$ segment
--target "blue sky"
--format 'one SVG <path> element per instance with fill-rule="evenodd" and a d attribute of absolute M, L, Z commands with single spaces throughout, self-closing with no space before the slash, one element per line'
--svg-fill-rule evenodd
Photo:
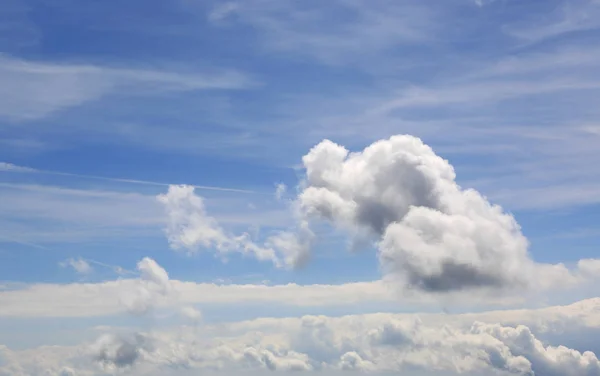
<path fill-rule="evenodd" d="M 294 205 L 302 202 L 308 168 L 302 157 L 325 138 L 358 153 L 374 142 L 405 133 L 419 138 L 453 166 L 459 186 L 473 189 L 514 216 L 529 244 L 530 258 L 541 264 L 564 264 L 572 270 L 579 260 L 596 258 L 600 235 L 600 132 L 598 95 L 600 91 L 600 3 L 596 0 L 515 0 L 373 1 L 349 0 L 317 1 L 259 0 L 239 1 L 139 1 L 5 0 L 0 10 L 0 284 L 9 289 L 103 283 L 138 276 L 137 263 L 148 256 L 166 270 L 171 280 L 236 285 L 334 285 L 379 281 L 386 272 L 373 241 L 360 252 L 348 252 L 348 222 L 315 222 L 310 263 L 293 271 L 236 251 L 221 260 L 217 245 L 177 251 L 168 237 L 168 215 L 156 196 L 167 193 L 171 184 L 196 185 L 194 194 L 202 197 L 206 212 L 226 235 L 248 233 L 254 245 L 268 244 L 271 235 L 300 228 Z M 418 299 L 408 304 L 388 301 L 367 307 L 357 300 L 352 307 L 273 306 L 273 310 L 247 308 L 246 313 L 224 314 L 230 308 L 199 304 L 208 321 L 303 315 L 432 310 Z M 112 311 L 80 325 L 130 325 L 138 319 Z M 8 336 L 19 347 L 42 344 L 55 333 L 53 328 L 40 338 Z M 15 319 L 8 313 L 0 315 L 0 331 L 8 331 Z M 595 297 L 596 291 L 570 292 L 579 299 Z M 82 260 L 90 269 L 78 270 L 67 260 Z M 288 187 L 280 198 L 275 194 L 278 183 Z M 18 325 L 37 322 L 35 314 Z M 43 320 L 65 320 L 47 313 Z M 448 301 L 434 303 L 434 311 Z"/>
<path fill-rule="evenodd" d="M 597 155 L 596 105 L 595 4 L 588 2 L 485 2 L 451 1 L 438 6 L 381 2 L 364 9 L 360 3 L 335 4 L 259 2 L 255 4 L 149 1 L 140 8 L 138 3 L 18 2 L 3 9 L 2 69 L 4 105 L 0 108 L 2 145 L 0 157 L 6 162 L 41 170 L 168 183 L 182 183 L 253 190 L 260 194 L 218 193 L 229 211 L 248 216 L 245 225 L 252 225 L 250 203 L 281 211 L 269 196 L 278 182 L 296 186 L 299 174 L 294 168 L 308 149 L 325 137 L 356 150 L 377 139 L 404 133 L 418 135 L 456 167 L 459 183 L 474 187 L 515 214 L 532 241 L 534 256 L 541 261 L 589 257 L 597 237 L 594 205 L 600 198 L 593 160 Z M 64 281 L 70 277 L 54 270 L 57 258 L 84 253 L 106 262 L 134 261 L 141 251 L 162 252 L 161 234 L 144 227 L 114 236 L 68 235 L 74 216 L 69 217 L 62 238 L 40 242 L 60 252 L 47 252 L 8 241 L 2 244 L 6 259 L 1 271 L 12 279 Z M 49 205 L 70 198 L 42 190 L 53 187 L 154 195 L 162 188 L 68 176 L 3 172 L 1 178 L 5 184 L 40 185 L 37 195 Z M 38 243 L 26 233 L 49 225 L 16 217 L 9 211 L 1 219 L 24 230 L 22 235 L 9 229 L 3 236 Z M 19 256 L 32 253 L 44 259 L 35 269 L 20 270 Z M 110 218 L 97 218 L 98 226 L 109 225 Z M 32 192 L 23 191 L 15 207 Z M 43 221 L 54 220 L 50 207 Z M 16 194 L 14 189 L 4 186 L 5 194 Z M 356 278 L 369 278 L 363 271 Z"/>

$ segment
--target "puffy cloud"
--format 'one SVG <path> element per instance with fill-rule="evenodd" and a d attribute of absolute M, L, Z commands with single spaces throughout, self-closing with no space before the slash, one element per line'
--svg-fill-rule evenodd
<path fill-rule="evenodd" d="M 166 232 L 172 249 L 184 249 L 192 253 L 202 249 L 213 251 L 222 258 L 233 252 L 273 263 L 277 267 L 297 267 L 307 263 L 315 237 L 310 225 L 316 219 L 323 219 L 352 234 L 353 247 L 376 242 L 384 280 L 393 282 L 403 294 L 415 291 L 451 295 L 466 290 L 491 294 L 521 292 L 528 288 L 544 290 L 557 286 L 574 285 L 591 276 L 587 271 L 594 260 L 588 260 L 572 272 L 563 265 L 538 264 L 531 259 L 528 252 L 528 242 L 515 219 L 498 205 L 493 205 L 476 190 L 459 187 L 453 167 L 419 139 L 408 135 L 400 135 L 376 142 L 359 152 L 352 152 L 326 139 L 314 147 L 302 158 L 307 177 L 300 185 L 301 191 L 290 206 L 297 221 L 296 228 L 278 232 L 268 237 L 259 245 L 249 234 L 233 235 L 220 226 L 216 219 L 207 214 L 202 197 L 196 195 L 192 186 L 170 186 L 167 193 L 159 195 L 158 199 L 165 207 L 168 218 Z"/>
<path fill-rule="evenodd" d="M 178 186 L 169 186 L 168 192 L 158 196 L 158 200 L 164 205 L 168 216 L 168 225 L 165 230 L 170 244 L 173 249 L 186 249 L 191 252 L 196 250 L 199 247 L 212 247 L 216 248 L 220 251 L 225 251 L 235 246 L 234 241 L 227 236 L 214 218 L 207 215 L 202 198 L 194 194 L 194 187 L 182 185 Z"/>
<path fill-rule="evenodd" d="M 353 315 L 340 317 L 310 316 L 283 319 L 265 318 L 249 321 L 201 327 L 190 330 L 179 328 L 155 331 L 151 335 L 137 333 L 126 335 L 104 334 L 94 343 L 73 348 L 57 346 L 18 351 L 0 347 L 0 353 L 11 360 L 0 365 L 6 374 L 53 375 L 67 367 L 78 375 L 99 374 L 93 371 L 99 366 L 107 373 L 126 368 L 131 375 L 164 374 L 177 374 L 188 369 L 191 374 L 213 370 L 234 372 L 246 370 L 322 370 L 332 373 L 341 370 L 380 372 L 401 372 L 408 375 L 435 374 L 456 375 L 473 374 L 568 376 L 573 375 L 600 376 L 600 363 L 594 353 L 585 350 L 584 341 L 572 348 L 561 346 L 560 336 L 551 344 L 539 340 L 546 330 L 555 330 L 550 326 L 543 328 L 531 321 L 540 318 L 564 324 L 563 339 L 569 337 L 576 325 L 571 325 L 568 315 L 598 317 L 598 299 L 566 306 L 527 311 L 512 311 L 466 315 L 425 315 L 387 314 Z M 592 327 L 579 319 L 578 325 L 589 330 L 600 327 L 600 319 Z M 518 323 L 497 323 L 497 318 L 506 318 Z M 55 373 L 43 373 L 38 363 Z M 7 373 L 7 365 L 22 373 Z"/>
<path fill-rule="evenodd" d="M 234 235 L 229 233 L 221 227 L 217 220 L 206 213 L 202 197 L 195 194 L 193 186 L 183 185 L 171 185 L 166 194 L 161 194 L 157 198 L 165 207 L 168 218 L 168 223 L 165 230 L 171 247 L 176 250 L 186 249 L 188 253 L 194 253 L 201 249 L 215 250 L 218 256 L 225 257 L 228 253 L 236 252 L 264 261 L 271 261 L 278 267 L 284 267 L 300 264 L 306 260 L 312 233 L 301 226 L 298 232 L 289 232 L 283 231 L 266 239 L 263 245 L 254 242 L 249 234 Z"/>
<path fill-rule="evenodd" d="M 340 357 L 340 361 L 337 367 L 343 370 L 373 371 L 377 368 L 371 361 L 365 360 L 357 353 L 353 351 L 351 351 L 344 354 Z"/>
<path fill-rule="evenodd" d="M 94 360 L 102 364 L 107 370 L 111 370 L 133 366 L 139 360 L 149 355 L 146 355 L 154 349 L 151 339 L 145 335 L 140 333 L 136 333 L 128 336 L 123 335 L 107 334 L 101 336 L 90 348 L 90 354 Z"/>
<path fill-rule="evenodd" d="M 272 371 L 278 370 L 299 371 L 306 371 L 311 370 L 311 367 L 307 360 L 308 356 L 292 351 L 285 351 L 285 353 L 279 353 L 277 354 L 270 350 L 266 349 L 259 349 L 252 347 L 248 347 L 243 350 L 243 360 L 241 363 L 245 365 L 249 368 L 265 368 Z"/>
<path fill-rule="evenodd" d="M 195 323 L 199 322 L 202 318 L 202 312 L 199 310 L 193 307 L 189 306 L 185 306 L 181 308 L 181 315 L 187 319 Z"/>
<path fill-rule="evenodd" d="M 84 353 L 85 345 L 73 346 L 44 346 L 32 349 L 14 350 L 0 344 L 0 376 L 92 376 L 94 367 L 88 362 L 85 367 L 87 369 L 79 371 L 72 364 L 77 357 Z"/>
<path fill-rule="evenodd" d="M 59 263 L 63 267 L 71 267 L 79 274 L 85 275 L 90 273 L 94 270 L 93 269 L 89 263 L 85 260 L 81 258 L 75 259 L 71 258 Z"/>
<path fill-rule="evenodd" d="M 132 288 L 120 290 L 121 301 L 125 306 L 129 312 L 138 315 L 144 314 L 151 310 L 157 303 L 160 298 L 168 295 L 172 290 L 168 274 L 165 270 L 152 259 L 146 257 L 137 264 L 137 268 L 140 273 L 140 279 L 135 281 Z"/>
<path fill-rule="evenodd" d="M 302 266 L 308 262 L 310 255 L 310 250 L 314 237 L 313 232 L 308 228 L 308 224 L 305 222 L 301 222 L 296 232 L 286 231 L 282 231 L 268 238 L 265 243 L 265 247 L 269 249 L 277 250 L 279 254 L 279 258 L 276 262 L 276 265 L 288 267 L 292 266 L 297 267 Z"/>
<path fill-rule="evenodd" d="M 537 284 L 542 275 L 550 283 L 574 279 L 563 266 L 538 265 L 528 256 L 528 242 L 514 218 L 499 206 L 491 204 L 477 191 L 460 187 L 456 182 L 454 168 L 419 139 L 408 135 L 399 135 L 375 142 L 359 152 L 352 152 L 326 139 L 314 147 L 302 159 L 307 174 L 296 202 L 304 220 L 325 219 L 340 228 L 348 230 L 359 240 L 369 238 L 377 243 L 381 267 L 387 279 L 396 281 L 404 288 L 439 293 L 478 289 L 509 290 Z"/>
<path fill-rule="evenodd" d="M 145 257 L 137 264 L 137 268 L 141 275 L 141 279 L 149 282 L 154 284 L 164 291 L 168 291 L 170 288 L 170 283 L 168 274 L 164 268 L 163 268 L 151 258 Z"/>
<path fill-rule="evenodd" d="M 600 276 L 600 259 L 583 259 L 578 262 L 577 267 L 582 275 L 589 278 L 592 278 Z"/>
<path fill-rule="evenodd" d="M 594 353 L 589 351 L 581 352 L 562 346 L 546 346 L 532 334 L 531 330 L 527 326 L 521 325 L 514 327 L 506 327 L 496 324 L 489 324 L 475 323 L 470 331 L 478 335 L 487 334 L 498 340 L 509 349 L 510 353 L 522 357 L 528 361 L 532 370 L 538 375 L 553 376 L 571 376 L 600 375 L 600 362 Z"/>
<path fill-rule="evenodd" d="M 369 337 L 373 343 L 380 345 L 384 345 L 400 347 L 412 344 L 412 338 L 415 337 L 415 330 L 420 327 L 421 321 L 417 319 L 412 321 L 406 320 L 391 320 L 380 327 L 370 332 Z"/>

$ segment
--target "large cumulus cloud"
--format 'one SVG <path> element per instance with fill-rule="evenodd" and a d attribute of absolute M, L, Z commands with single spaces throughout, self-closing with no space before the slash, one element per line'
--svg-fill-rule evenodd
<path fill-rule="evenodd" d="M 378 244 L 380 264 L 386 277 L 399 281 L 406 287 L 433 292 L 445 292 L 476 288 L 503 289 L 528 286 L 537 276 L 538 266 L 528 256 L 528 243 L 515 219 L 498 205 L 493 205 L 477 191 L 460 187 L 456 182 L 454 168 L 419 139 L 408 135 L 399 135 L 375 143 L 358 152 L 351 152 L 342 146 L 326 140 L 313 147 L 303 158 L 306 177 L 296 202 L 305 219 L 325 219 L 340 228 L 346 229 L 359 239 L 371 239 Z"/>

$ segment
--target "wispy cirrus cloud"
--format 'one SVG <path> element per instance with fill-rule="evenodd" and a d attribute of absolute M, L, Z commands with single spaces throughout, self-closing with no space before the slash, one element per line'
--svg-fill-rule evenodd
<path fill-rule="evenodd" d="M 214 69 L 201 72 L 178 72 L 167 70 L 122 68 L 109 66 L 30 61 L 4 55 L 0 55 L 0 79 L 4 83 L 0 89 L 0 116 L 12 121 L 25 121 L 43 118 L 60 110 L 77 106 L 103 97 L 110 94 L 129 95 L 136 95 L 166 92 L 180 92 L 202 90 L 225 90 L 244 89 L 254 85 L 255 81 L 243 74 L 234 70 Z"/>
<path fill-rule="evenodd" d="M 540 13 L 536 13 L 536 20 L 532 22 L 523 22 L 507 26 L 505 29 L 510 35 L 517 37 L 530 43 L 534 43 L 576 32 L 592 30 L 600 28 L 600 3 L 596 0 L 570 0 L 560 2 L 550 1 L 543 5 Z"/>
<path fill-rule="evenodd" d="M 36 174 L 49 175 L 78 178 L 82 179 L 99 180 L 107 182 L 131 184 L 134 185 L 143 185 L 165 187 L 169 186 L 172 184 L 151 181 L 131 179 L 107 177 L 83 174 L 72 173 L 46 170 L 42 170 L 24 166 L 21 166 L 6 162 L 0 162 L 0 171 L 11 172 L 36 173 Z M 225 192 L 246 193 L 258 193 L 250 190 L 222 187 L 198 185 L 192 185 L 194 188 L 202 190 L 209 190 Z"/>
<path fill-rule="evenodd" d="M 209 21 L 219 27 L 226 27 L 233 23 L 249 24 L 258 30 L 261 38 L 259 43 L 268 50 L 316 59 L 322 63 L 335 65 L 357 63 L 360 55 L 370 55 L 387 51 L 397 46 L 432 41 L 441 28 L 440 20 L 447 8 L 437 13 L 436 9 L 415 1 L 402 2 L 382 1 L 375 3 L 358 0 L 346 1 L 336 1 L 325 4 L 321 3 L 309 4 L 302 6 L 292 1 L 283 1 L 277 2 L 259 0 L 255 1 L 231 2 L 216 4 L 208 16 Z M 330 22 L 334 16 L 337 22 Z"/>
<path fill-rule="evenodd" d="M 15 164 L 4 162 L 0 162 L 0 171 L 11 172 L 36 172 L 37 170 L 28 167 L 15 165 Z"/>

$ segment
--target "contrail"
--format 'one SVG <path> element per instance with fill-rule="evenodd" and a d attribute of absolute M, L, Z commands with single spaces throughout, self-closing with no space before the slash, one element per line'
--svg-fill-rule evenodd
<path fill-rule="evenodd" d="M 4 239 L 6 241 L 11 242 L 17 244 L 23 245 L 36 248 L 39 249 L 46 250 L 50 250 L 49 248 L 35 243 L 24 241 L 10 237 L 0 234 L 0 239 Z"/>
<path fill-rule="evenodd" d="M 134 271 L 123 268 L 119 266 L 107 264 L 93 259 L 79 258 L 82 260 L 89 263 L 107 268 L 112 270 L 116 273 L 122 275 L 137 275 L 140 274 Z M 10 237 L 0 234 L 0 240 L 4 240 L 10 242 L 43 250 L 52 251 L 52 249 L 42 245 L 31 242 L 24 241 Z"/>
<path fill-rule="evenodd" d="M 12 164 L 13 163 L 0 162 L 0 171 L 24 173 L 34 173 L 59 176 L 65 176 L 106 181 L 133 184 L 155 186 L 167 187 L 173 184 L 141 180 L 118 178 L 97 176 L 93 175 L 82 174 L 45 170 L 40 170 L 28 167 L 20 166 Z M 198 189 L 228 192 L 259 194 L 257 191 L 232 188 L 210 186 L 198 185 L 190 185 Z"/>
<path fill-rule="evenodd" d="M 123 268 L 119 266 L 107 264 L 102 262 L 91 259 L 87 259 L 83 258 L 81 259 L 89 263 L 108 268 L 114 271 L 115 273 L 123 275 L 124 274 L 134 275 L 138 275 L 139 273 L 129 270 Z"/>

